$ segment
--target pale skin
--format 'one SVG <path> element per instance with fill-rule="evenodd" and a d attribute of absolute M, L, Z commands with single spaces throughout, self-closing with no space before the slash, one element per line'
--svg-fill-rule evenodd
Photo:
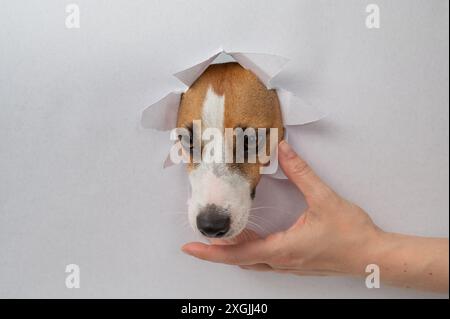
<path fill-rule="evenodd" d="M 236 265 L 249 270 L 270 271 L 300 275 L 313 275 L 317 276 L 330 275 L 367 276 L 366 265 L 375 264 L 380 267 L 380 278 L 383 283 L 408 288 L 413 288 L 444 293 L 449 291 L 449 242 L 447 238 L 429 238 L 385 232 L 375 225 L 369 216 L 363 209 L 341 197 L 317 176 L 308 164 L 299 156 L 292 149 L 286 142 L 282 141 L 279 146 L 279 162 L 286 175 L 304 195 L 308 207 L 294 225 L 285 231 L 276 233 L 264 238 L 254 236 L 253 240 L 228 242 L 216 241 L 211 244 L 196 242 L 186 244 L 181 248 L 185 253 L 207 261 Z"/>

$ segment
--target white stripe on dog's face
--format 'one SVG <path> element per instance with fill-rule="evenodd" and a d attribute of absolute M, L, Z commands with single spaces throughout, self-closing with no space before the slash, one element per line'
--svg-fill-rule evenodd
<path fill-rule="evenodd" d="M 225 101 L 225 97 L 217 95 L 214 91 L 212 87 L 209 87 L 204 100 L 202 111 L 202 124 L 204 128 L 216 128 L 223 132 L 224 130 L 224 117 Z"/>
<path fill-rule="evenodd" d="M 232 237 L 240 233 L 246 226 L 248 219 L 248 212 L 251 206 L 251 185 L 238 171 L 230 169 L 229 165 L 222 163 L 206 163 L 202 162 L 191 170 L 189 177 L 192 190 L 192 196 L 189 202 L 189 220 L 194 230 L 201 231 L 207 236 L 214 237 L 214 232 L 207 234 L 204 230 L 198 228 L 198 216 L 207 214 L 211 215 L 211 220 L 215 220 L 213 215 L 219 215 L 223 217 L 226 215 L 230 218 L 229 226 L 222 238 Z M 203 103 L 202 114 L 202 129 L 212 128 L 216 128 L 223 134 L 224 130 L 225 96 L 218 96 L 210 86 L 207 92 Z"/>

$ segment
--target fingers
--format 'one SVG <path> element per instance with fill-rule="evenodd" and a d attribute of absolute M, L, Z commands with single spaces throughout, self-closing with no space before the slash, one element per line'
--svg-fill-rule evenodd
<path fill-rule="evenodd" d="M 302 227 L 306 224 L 306 221 L 308 213 L 306 212 L 304 212 L 290 228 L 291 230 L 294 229 L 298 229 Z"/>
<path fill-rule="evenodd" d="M 311 207 L 312 203 L 321 199 L 332 191 L 314 172 L 311 168 L 290 146 L 287 142 L 283 140 L 279 144 L 279 160 L 281 167 L 286 175 L 299 189 L 304 195 L 306 200 Z"/>
<path fill-rule="evenodd" d="M 260 264 L 249 265 L 241 266 L 243 265 L 239 266 L 239 267 L 246 270 L 260 271 L 264 272 L 271 271 L 275 270 L 272 267 L 267 264 L 260 263 Z"/>
<path fill-rule="evenodd" d="M 209 245 L 197 242 L 198 243 L 188 243 L 182 247 L 182 251 L 188 254 L 201 259 L 213 262 L 235 265 L 250 265 L 264 262 L 269 259 L 273 252 L 273 246 L 266 240 L 261 239 L 233 245 Z"/>

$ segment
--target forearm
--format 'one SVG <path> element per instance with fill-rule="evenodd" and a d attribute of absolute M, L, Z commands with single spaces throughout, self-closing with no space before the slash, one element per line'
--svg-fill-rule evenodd
<path fill-rule="evenodd" d="M 448 239 L 419 237 L 390 233 L 380 232 L 369 248 L 364 262 L 376 264 L 380 267 L 380 280 L 385 283 L 407 288 L 414 288 L 440 292 L 448 292 L 449 286 L 449 243 Z"/>

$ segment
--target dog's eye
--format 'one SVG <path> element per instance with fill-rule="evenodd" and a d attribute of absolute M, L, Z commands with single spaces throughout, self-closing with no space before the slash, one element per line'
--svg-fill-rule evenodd
<path fill-rule="evenodd" d="M 179 133 L 178 138 L 180 141 L 182 146 L 186 151 L 190 152 L 193 148 L 193 133 L 192 128 L 190 128 L 188 127 L 184 134 L 180 134 Z"/>
<path fill-rule="evenodd" d="M 185 150 L 190 151 L 188 150 L 192 150 L 193 146 L 193 140 L 191 136 L 188 137 L 188 136 L 179 135 L 178 137 L 181 143 L 181 144 Z"/>
<path fill-rule="evenodd" d="M 193 149 L 193 140 L 192 136 L 187 137 L 185 136 L 180 136 L 180 140 L 183 147 L 186 151 L 189 151 Z"/>
<path fill-rule="evenodd" d="M 256 135 L 244 136 L 244 149 L 247 154 L 252 152 L 256 152 L 259 148 L 264 147 L 265 143 L 266 137 L 265 135 L 258 132 L 258 134 Z"/>
<path fill-rule="evenodd" d="M 245 152 L 256 150 L 257 146 L 258 139 L 257 138 L 255 135 L 251 135 L 249 136 L 245 135 L 244 138 L 244 148 Z"/>

